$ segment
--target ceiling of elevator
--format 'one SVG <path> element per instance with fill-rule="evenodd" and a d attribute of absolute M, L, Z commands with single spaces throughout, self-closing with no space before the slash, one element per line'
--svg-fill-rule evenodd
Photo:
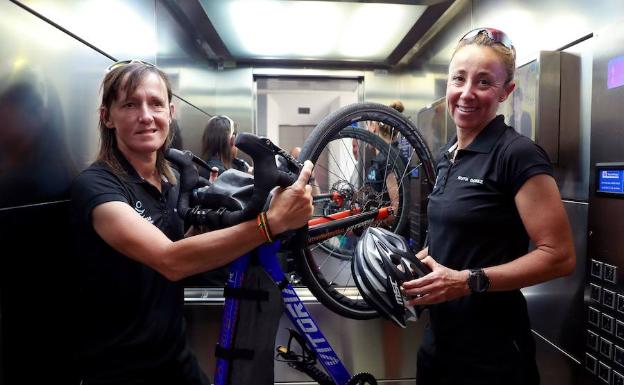
<path fill-rule="evenodd" d="M 207 57 L 226 66 L 238 63 L 257 65 L 342 65 L 354 67 L 391 67 L 406 57 L 414 46 L 423 40 L 454 1 L 446 0 L 360 1 L 345 1 L 333 0 L 319 1 L 297 0 L 190 0 L 175 3 L 187 21 L 187 26 L 201 42 Z"/>

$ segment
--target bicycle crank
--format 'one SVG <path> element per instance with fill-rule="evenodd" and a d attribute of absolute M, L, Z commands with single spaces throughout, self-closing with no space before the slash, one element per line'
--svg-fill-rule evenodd
<path fill-rule="evenodd" d="M 363 372 L 356 374 L 350 378 L 346 385 L 377 385 L 377 382 L 374 376 L 369 373 Z"/>

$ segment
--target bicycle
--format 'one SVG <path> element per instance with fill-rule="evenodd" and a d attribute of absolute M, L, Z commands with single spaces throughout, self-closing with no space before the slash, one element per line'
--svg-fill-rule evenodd
<path fill-rule="evenodd" d="M 347 240 L 371 225 L 382 225 L 399 232 L 405 225 L 407 214 L 404 208 L 409 196 L 403 182 L 407 169 L 397 151 L 370 132 L 357 128 L 340 126 L 348 118 L 350 122 L 375 119 L 386 124 L 403 125 L 400 129 L 404 137 L 412 139 L 416 143 L 424 144 L 417 131 L 405 124 L 406 120 L 398 120 L 395 111 L 380 105 L 366 104 L 340 110 L 329 116 L 315 129 L 302 150 L 301 159 L 311 158 L 317 160 L 321 152 L 318 145 L 313 146 L 311 140 L 318 140 L 318 144 L 326 144 L 332 140 L 354 139 L 363 141 L 366 146 L 372 145 L 375 155 L 385 159 L 385 176 L 394 173 L 397 181 L 397 194 L 384 190 L 386 178 L 382 180 L 382 188 L 373 190 L 360 179 L 353 182 L 337 178 L 327 193 L 318 194 L 313 198 L 321 214 L 309 221 L 308 228 L 289 235 L 289 245 L 315 244 L 341 261 L 350 261 L 350 249 L 346 242 L 331 243 L 338 235 Z M 233 172 L 220 176 L 213 184 L 200 178 L 192 164 L 206 165 L 192 153 L 170 150 L 167 157 L 180 168 L 180 196 L 178 211 L 187 223 L 215 228 L 227 227 L 255 217 L 264 207 L 271 190 L 276 186 L 288 186 L 294 181 L 301 167 L 301 163 L 265 138 L 259 138 L 249 134 L 240 134 L 236 141 L 237 147 L 254 158 L 255 178 Z M 307 374 L 320 384 L 352 385 L 357 384 L 376 384 L 375 378 L 370 373 L 361 373 L 351 376 L 305 308 L 280 266 L 276 255 L 282 244 L 278 241 L 260 246 L 257 250 L 259 263 L 281 290 L 288 316 L 299 332 L 292 332 L 288 347 L 279 346 L 277 355 L 288 362 L 293 367 Z M 232 344 L 240 295 L 226 296 L 218 349 L 224 357 L 249 353 L 232 351 Z M 342 291 L 339 313 L 346 312 L 353 318 L 371 318 L 379 316 L 358 293 L 352 300 Z M 249 252 L 232 263 L 226 288 L 231 293 L 240 289 L 251 257 Z M 214 384 L 220 385 L 227 383 L 230 367 L 230 359 L 218 358 Z M 323 276 L 319 272 L 314 277 L 319 295 L 310 288 L 320 302 L 336 311 L 335 302 L 327 300 L 329 284 L 317 285 Z M 223 195 L 228 191 L 228 175 L 238 179 L 237 186 L 226 200 Z M 283 157 L 288 171 L 278 171 L 274 156 Z M 433 167 L 421 161 L 417 166 L 424 169 L 429 181 Z M 303 354 L 297 354 L 290 348 L 294 340 L 302 346 Z M 431 158 L 425 145 L 422 155 L 429 163 Z M 310 280 L 309 270 L 312 266 L 309 261 L 304 264 L 308 269 L 305 279 Z M 316 367 L 317 359 L 325 369 L 325 374 Z M 195 188 L 200 181 L 205 187 Z M 364 112 L 353 118 L 356 111 Z M 306 247 L 293 250 L 310 250 Z M 334 169 L 328 164 L 327 171 Z"/>

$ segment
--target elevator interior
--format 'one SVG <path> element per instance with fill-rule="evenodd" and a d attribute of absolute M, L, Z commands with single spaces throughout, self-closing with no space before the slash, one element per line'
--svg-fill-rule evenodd
<path fill-rule="evenodd" d="M 0 2 L 0 92 L 18 79 L 34 89 L 31 107 L 39 106 L 45 115 L 31 113 L 11 121 L 5 110 L 0 111 L 0 241 L 5 245 L 0 260 L 0 384 L 71 382 L 71 313 L 80 309 L 71 300 L 75 292 L 71 279 L 67 189 L 72 177 L 92 161 L 98 149 L 97 129 L 98 87 L 104 71 L 114 59 L 136 58 L 157 64 L 172 77 L 178 118 L 186 148 L 198 153 L 202 129 L 212 114 L 227 114 L 239 123 L 241 131 L 260 132 L 254 80 L 265 76 L 304 76 L 361 79 L 360 100 L 384 103 L 400 98 L 406 104 L 406 112 L 438 145 L 452 136 L 452 126 L 442 134 L 430 115 L 445 117 L 443 97 L 450 52 L 460 34 L 476 26 L 488 25 L 500 28 L 512 35 L 524 67 L 539 63 L 539 51 L 560 52 L 558 124 L 545 134 L 554 134 L 555 174 L 574 233 L 578 264 L 573 276 L 525 289 L 538 348 L 538 361 L 543 384 L 616 384 L 624 368 L 619 362 L 624 342 L 617 328 L 624 319 L 618 305 L 622 293 L 622 198 L 611 182 L 621 174 L 622 150 L 620 63 L 624 42 L 620 20 L 624 16 L 623 1 L 548 0 L 519 2 L 515 0 L 454 0 L 422 36 L 395 65 L 357 66 L 346 63 L 314 63 L 311 69 L 305 61 L 263 63 L 228 60 L 219 64 L 206 61 L 206 47 L 216 40 L 204 29 L 198 34 L 200 25 L 181 23 L 175 5 L 200 4 L 196 1 L 150 0 L 109 1 L 25 0 Z M 415 353 L 423 323 L 416 323 L 403 332 L 380 320 L 362 322 L 343 319 L 329 312 L 308 296 L 312 310 L 344 357 L 351 357 L 350 368 L 372 371 L 390 383 L 414 383 Z M 191 291 L 186 300 L 190 334 L 209 373 L 220 304 Z M 280 381 L 305 382 L 285 367 L 277 370 Z M 130 35 L 110 28 L 111 19 L 133 29 Z M 36 138 L 22 152 L 15 139 Z M 388 20 L 361 28 L 383 28 Z M 7 122 L 17 122 L 12 132 Z"/>

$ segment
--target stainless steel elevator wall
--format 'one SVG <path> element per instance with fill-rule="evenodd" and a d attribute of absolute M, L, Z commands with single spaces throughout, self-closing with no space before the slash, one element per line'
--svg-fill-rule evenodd
<path fill-rule="evenodd" d="M 349 371 L 353 374 L 360 372 L 368 372 L 388 384 L 413 384 L 415 380 L 416 366 L 416 353 L 427 319 L 426 313 L 419 321 L 409 323 L 407 328 L 402 329 L 390 321 L 379 319 L 361 321 L 349 319 L 339 316 L 324 307 L 304 288 L 295 288 L 311 315 Z M 218 340 L 223 302 L 222 289 L 197 289 L 186 289 L 186 315 L 188 322 L 188 332 L 192 342 L 192 346 L 197 355 L 204 370 L 213 378 L 215 362 L 214 348 Z M 280 362 L 275 362 L 275 381 L 279 383 L 290 383 L 311 381 L 308 377 Z M 282 315 L 275 344 L 287 344 L 289 334 L 286 329 L 293 327 L 287 316 Z"/>

